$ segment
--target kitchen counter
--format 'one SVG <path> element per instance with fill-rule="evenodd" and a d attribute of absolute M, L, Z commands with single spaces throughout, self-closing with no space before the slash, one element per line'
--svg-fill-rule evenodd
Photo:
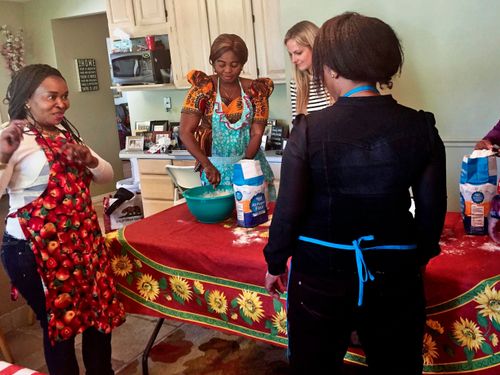
<path fill-rule="evenodd" d="M 174 187 L 170 177 L 167 173 L 165 168 L 167 164 L 180 165 L 194 165 L 195 161 L 191 154 L 185 150 L 174 150 L 170 153 L 164 154 L 152 154 L 141 151 L 130 151 L 122 150 L 119 154 L 120 159 L 125 160 L 130 160 L 131 166 L 132 179 L 131 183 L 140 187 L 142 198 L 144 213 L 145 216 L 149 216 L 172 206 L 173 204 Z M 276 154 L 276 150 L 268 150 L 265 153 L 267 159 L 275 176 L 275 187 L 278 192 L 279 185 L 282 155 Z"/>
<path fill-rule="evenodd" d="M 150 154 L 146 152 L 142 151 L 131 151 L 121 150 L 119 154 L 120 159 L 124 160 L 137 159 L 149 159 L 172 160 L 195 160 L 187 150 L 173 150 L 172 153 L 164 153 Z M 281 163 L 282 157 L 283 156 L 275 154 L 277 150 L 268 150 L 264 152 L 269 163 Z"/>

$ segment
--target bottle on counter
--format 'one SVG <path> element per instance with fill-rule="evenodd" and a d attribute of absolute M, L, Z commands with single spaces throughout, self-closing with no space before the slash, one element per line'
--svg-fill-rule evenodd
<path fill-rule="evenodd" d="M 495 195 L 492 200 L 491 204 L 491 208 L 489 213 L 488 224 L 488 233 L 491 239 L 497 243 L 500 243 L 500 195 Z"/>

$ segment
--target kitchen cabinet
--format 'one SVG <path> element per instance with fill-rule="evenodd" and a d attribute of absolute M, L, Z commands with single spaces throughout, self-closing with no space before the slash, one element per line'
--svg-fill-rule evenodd
<path fill-rule="evenodd" d="M 187 73 L 193 69 L 202 70 L 208 74 L 212 73 L 213 69 L 209 62 L 210 48 L 211 44 L 216 37 L 222 33 L 233 33 L 241 36 L 247 45 L 249 52 L 248 60 L 242 73 L 243 77 L 253 78 L 260 77 L 270 77 L 276 82 L 284 82 L 285 78 L 284 47 L 279 27 L 279 0 L 166 0 L 167 11 L 171 16 L 169 22 L 169 37 L 174 83 L 177 88 L 189 88 L 190 84 L 186 80 Z"/>
<path fill-rule="evenodd" d="M 255 50 L 254 31 L 252 7 L 251 0 L 206 0 L 207 8 L 208 23 L 210 34 L 210 45 L 221 33 L 226 33 L 235 34 L 241 37 L 246 43 L 248 50 L 248 60 L 243 69 L 241 76 L 254 79 L 258 76 Z"/>
<path fill-rule="evenodd" d="M 174 186 L 170 177 L 167 173 L 165 167 L 169 163 L 176 165 L 194 165 L 194 160 L 176 160 L 154 159 L 138 159 L 139 178 L 140 180 L 142 201 L 143 203 L 144 216 L 147 217 L 173 206 L 174 190 Z"/>
<path fill-rule="evenodd" d="M 174 84 L 178 88 L 188 88 L 190 85 L 186 78 L 187 73 L 193 69 L 204 71 L 209 75 L 212 71 L 212 67 L 209 62 L 210 48 L 210 43 L 206 4 L 205 0 L 172 0 L 167 2 L 167 10 L 171 17 L 169 34 L 170 50 L 172 62 L 172 68 Z"/>
<path fill-rule="evenodd" d="M 165 4 L 165 0 L 106 0 L 108 24 L 111 39 L 119 39 L 120 37 L 116 35 L 116 31 L 119 29 L 133 37 L 142 37 L 148 35 L 168 34 L 168 22 Z"/>
<path fill-rule="evenodd" d="M 285 81 L 285 47 L 283 41 L 285 36 L 281 34 L 280 25 L 280 0 L 252 0 L 252 5 L 255 22 L 254 25 L 256 52 L 257 63 L 259 70 L 259 76 L 271 78 L 276 83 L 281 83 Z"/>

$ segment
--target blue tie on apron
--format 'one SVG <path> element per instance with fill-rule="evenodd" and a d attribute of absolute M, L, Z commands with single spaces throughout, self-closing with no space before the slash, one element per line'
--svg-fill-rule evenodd
<path fill-rule="evenodd" d="M 353 241 L 352 240 L 352 245 L 339 244 L 316 239 L 314 238 L 303 236 L 299 236 L 298 239 L 302 241 L 340 250 L 354 250 L 355 254 L 357 270 L 359 282 L 358 302 L 358 306 L 362 306 L 363 302 L 364 285 L 368 280 L 373 281 L 374 277 L 366 265 L 363 255 L 363 251 L 372 250 L 410 250 L 418 248 L 415 244 L 405 245 L 383 245 L 361 248 L 361 241 L 370 241 L 374 240 L 374 236 L 372 234 L 367 236 L 363 236 Z"/>

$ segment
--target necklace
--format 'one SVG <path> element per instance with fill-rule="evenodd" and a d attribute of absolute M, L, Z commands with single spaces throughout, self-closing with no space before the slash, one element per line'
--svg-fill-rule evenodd
<path fill-rule="evenodd" d="M 223 100 L 226 104 L 231 102 L 237 97 L 240 95 L 239 85 L 237 86 L 232 85 L 229 89 L 221 84 L 219 86 L 221 92 L 221 96 Z M 234 91 L 236 87 L 237 91 Z"/>
<path fill-rule="evenodd" d="M 347 92 L 342 96 L 347 97 L 349 97 L 357 93 L 365 91 L 370 91 L 375 92 L 378 94 L 379 93 L 375 86 L 369 85 L 365 85 L 363 86 L 359 86 L 352 89 Z"/>

